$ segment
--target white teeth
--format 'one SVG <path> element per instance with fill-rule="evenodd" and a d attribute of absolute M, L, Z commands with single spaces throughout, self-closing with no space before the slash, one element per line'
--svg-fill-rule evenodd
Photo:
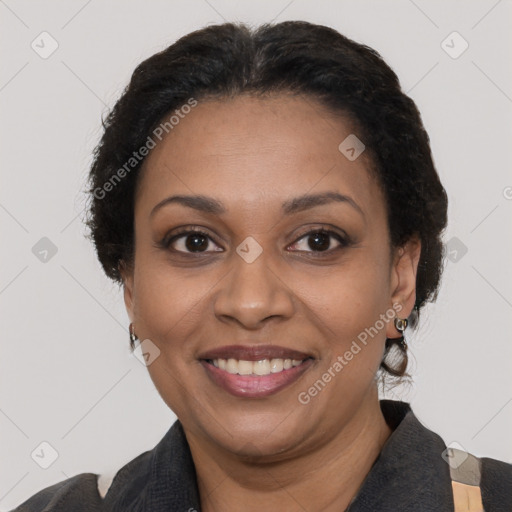
<path fill-rule="evenodd" d="M 253 362 L 249 361 L 242 360 L 238 361 L 238 373 L 241 375 L 249 375 L 253 373 Z"/>
<path fill-rule="evenodd" d="M 281 359 L 272 359 L 270 362 L 270 369 L 271 373 L 277 373 L 283 371 L 283 365 L 284 361 Z"/>
<path fill-rule="evenodd" d="M 238 362 L 234 359 L 228 359 L 226 365 L 226 371 L 229 373 L 233 374 L 237 374 L 238 372 Z"/>
<path fill-rule="evenodd" d="M 263 360 L 257 361 L 253 363 L 253 373 L 257 375 L 268 375 L 271 373 L 270 362 L 267 358 Z"/>
<path fill-rule="evenodd" d="M 273 373 L 277 373 L 298 366 L 304 362 L 302 360 L 298 360 L 275 358 L 270 360 L 268 359 L 264 359 L 257 361 L 238 360 L 232 358 L 228 359 L 215 359 L 211 361 L 214 366 L 231 374 L 263 376 Z"/>

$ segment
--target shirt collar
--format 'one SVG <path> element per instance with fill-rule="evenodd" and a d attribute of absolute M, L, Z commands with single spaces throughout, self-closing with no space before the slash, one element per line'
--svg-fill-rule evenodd
<path fill-rule="evenodd" d="M 380 404 L 384 417 L 393 431 L 346 512 L 361 512 L 365 511 L 394 512 L 398 510 L 403 512 L 420 510 L 426 512 L 453 509 L 453 500 L 451 490 L 449 467 L 442 457 L 445 445 L 440 437 L 423 426 L 418 420 L 407 403 L 381 399 Z M 144 506 L 139 510 L 149 510 L 156 512 L 172 510 L 200 511 L 200 502 L 195 469 L 189 447 L 181 423 L 177 420 L 153 451 L 150 480 L 139 503 Z"/>
<path fill-rule="evenodd" d="M 412 511 L 432 512 L 442 510 L 453 510 L 453 501 L 449 466 L 441 456 L 446 446 L 440 437 L 423 426 L 418 420 L 407 403 L 388 400 L 380 400 L 381 409 L 388 424 L 394 431 L 383 446 L 382 450 L 346 512 L 358 512 L 379 510 L 379 512 Z"/>

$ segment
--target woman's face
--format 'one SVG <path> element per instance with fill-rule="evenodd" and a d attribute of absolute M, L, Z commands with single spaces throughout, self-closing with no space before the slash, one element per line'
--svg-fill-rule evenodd
<path fill-rule="evenodd" d="M 136 333 L 150 354 L 148 370 L 158 391 L 189 434 L 230 452 L 285 457 L 326 442 L 351 422 L 359 409 L 375 399 L 375 376 L 383 355 L 385 338 L 399 336 L 393 325 L 394 313 L 406 318 L 413 307 L 418 245 L 391 253 L 384 196 L 369 173 L 366 153 L 352 161 L 337 148 L 352 132 L 349 122 L 331 114 L 312 99 L 279 95 L 264 100 L 243 96 L 228 100 L 199 102 L 148 155 L 137 192 L 135 208 L 135 259 L 133 272 L 124 274 L 126 305 Z"/>

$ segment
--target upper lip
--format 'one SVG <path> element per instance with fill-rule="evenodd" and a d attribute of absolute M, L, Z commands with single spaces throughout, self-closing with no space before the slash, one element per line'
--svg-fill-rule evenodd
<path fill-rule="evenodd" d="M 230 345 L 209 350 L 204 352 L 199 355 L 199 359 L 205 360 L 224 359 L 231 359 L 252 361 L 256 361 L 266 359 L 286 359 L 303 360 L 313 356 L 303 352 L 288 348 L 275 345 L 255 345 L 251 346 L 237 345 Z"/>

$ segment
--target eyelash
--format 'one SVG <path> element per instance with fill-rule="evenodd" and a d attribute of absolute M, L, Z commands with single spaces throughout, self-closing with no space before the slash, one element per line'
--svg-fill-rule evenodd
<path fill-rule="evenodd" d="M 212 237 L 205 231 L 197 227 L 189 227 L 180 229 L 170 237 L 167 234 L 161 241 L 157 243 L 157 247 L 164 249 L 171 250 L 176 253 L 196 256 L 197 255 L 207 254 L 213 251 L 205 251 L 189 252 L 170 249 L 171 244 L 182 238 L 192 235 L 200 235 L 204 237 L 218 245 Z M 316 257 L 321 257 L 324 255 L 330 255 L 335 251 L 342 249 L 351 245 L 351 239 L 346 235 L 342 235 L 335 231 L 321 227 L 323 228 L 317 228 L 307 231 L 299 236 L 290 246 L 296 245 L 300 240 L 319 233 L 330 236 L 338 241 L 340 245 L 332 249 L 328 249 L 324 251 L 295 251 L 301 253 L 307 253 Z"/>
<path fill-rule="evenodd" d="M 192 227 L 190 228 L 184 228 L 180 229 L 170 237 L 168 236 L 164 237 L 158 244 L 159 247 L 165 249 L 169 249 L 171 244 L 177 240 L 181 238 L 185 238 L 190 235 L 199 235 L 203 236 L 216 243 L 208 233 L 199 228 Z M 189 252 L 173 250 L 175 252 L 181 254 L 186 254 L 199 255 L 204 253 L 207 251 Z"/>

